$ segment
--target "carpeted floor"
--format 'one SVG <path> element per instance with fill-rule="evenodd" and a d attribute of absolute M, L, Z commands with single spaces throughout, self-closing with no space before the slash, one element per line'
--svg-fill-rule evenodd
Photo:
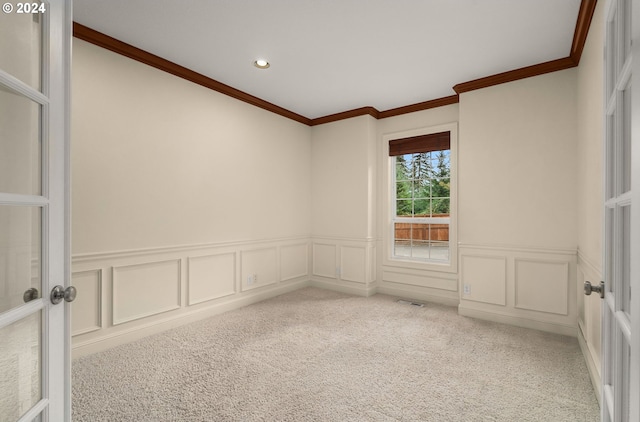
<path fill-rule="evenodd" d="M 383 295 L 363 298 L 312 288 L 308 288 L 73 361 L 73 421 L 373 421 L 534 421 L 538 422 L 599 421 L 599 410 L 577 339 L 461 317 L 454 308 L 431 304 L 422 308 L 396 302 L 396 298 Z"/>

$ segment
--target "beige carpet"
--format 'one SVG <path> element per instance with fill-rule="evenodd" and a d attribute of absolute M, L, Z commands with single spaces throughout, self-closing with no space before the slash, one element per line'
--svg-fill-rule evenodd
<path fill-rule="evenodd" d="M 485 421 L 599 421 L 599 410 L 577 339 L 457 316 L 456 308 L 428 304 L 422 308 L 396 302 L 396 298 L 383 295 L 361 298 L 313 288 L 307 288 L 107 351 L 75 360 L 73 370 L 73 421 Z"/>

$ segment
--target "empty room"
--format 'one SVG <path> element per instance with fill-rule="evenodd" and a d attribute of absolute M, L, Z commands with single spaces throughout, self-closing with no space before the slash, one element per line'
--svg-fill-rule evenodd
<path fill-rule="evenodd" d="M 639 21 L 637 0 L 495 0 L 187 1 L 63 0 L 5 4 L 0 19 L 0 132 L 0 421 L 640 421 L 640 301 L 630 290 L 638 284 L 640 236 L 639 190 L 640 156 L 632 111 L 640 96 L 630 88 L 640 73 L 632 59 Z"/>

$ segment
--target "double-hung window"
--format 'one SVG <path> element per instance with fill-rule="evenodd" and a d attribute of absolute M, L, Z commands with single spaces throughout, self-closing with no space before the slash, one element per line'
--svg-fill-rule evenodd
<path fill-rule="evenodd" d="M 449 263 L 451 259 L 450 236 L 451 214 L 451 138 L 449 131 L 389 141 L 389 153 L 393 167 L 392 208 L 392 257 L 396 259 L 440 263 Z"/>

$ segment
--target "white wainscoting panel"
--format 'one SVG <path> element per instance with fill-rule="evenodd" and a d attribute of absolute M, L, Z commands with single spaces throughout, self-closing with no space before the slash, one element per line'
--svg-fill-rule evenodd
<path fill-rule="evenodd" d="M 507 261 L 505 257 L 497 256 L 469 255 L 462 255 L 460 260 L 461 264 L 461 273 L 462 297 L 467 300 L 485 303 L 506 306 L 506 271 Z"/>
<path fill-rule="evenodd" d="M 166 261 L 154 262 L 116 267 L 113 268 L 113 324 L 116 325 L 180 308 L 181 304 L 180 294 L 181 290 L 181 260 L 168 260 Z"/>
<path fill-rule="evenodd" d="M 313 275 L 333 279 L 337 278 L 336 274 L 337 270 L 336 254 L 337 248 L 337 244 L 313 243 Z"/>
<path fill-rule="evenodd" d="M 569 265 L 566 261 L 562 262 L 546 260 L 532 260 L 517 258 L 515 262 L 515 308 L 526 309 L 563 315 L 568 315 Z"/>
<path fill-rule="evenodd" d="M 312 285 L 319 287 L 356 295 L 369 296 L 377 292 L 377 286 L 375 256 L 376 248 L 374 239 L 317 237 L 313 239 L 312 256 L 313 265 L 312 278 Z"/>
<path fill-rule="evenodd" d="M 74 357 L 97 352 L 152 334 L 245 306 L 310 285 L 310 237 L 302 235 L 294 237 L 218 243 L 186 245 L 74 255 L 72 259 L 73 282 L 78 288 L 78 297 L 74 305 L 72 325 L 72 348 Z M 254 274 L 256 282 L 247 287 L 245 278 Z"/>
<path fill-rule="evenodd" d="M 76 288 L 78 293 L 76 298 L 73 303 L 72 316 L 72 336 L 93 332 L 102 328 L 102 269 L 83 271 L 72 273 L 72 285 Z"/>
<path fill-rule="evenodd" d="M 459 312 L 462 315 L 573 336 L 578 335 L 576 283 L 572 282 L 577 276 L 577 250 L 481 244 L 459 244 L 459 250 L 461 269 L 461 280 Z"/>
<path fill-rule="evenodd" d="M 188 304 L 192 305 L 234 294 L 236 291 L 236 253 L 224 253 L 220 254 L 192 257 L 188 257 Z"/>
<path fill-rule="evenodd" d="M 596 293 L 589 296 L 583 295 L 583 288 L 585 281 L 589 281 L 593 284 L 597 284 L 601 279 L 601 274 L 600 265 L 591 261 L 579 251 L 578 256 L 577 286 L 578 292 L 578 319 L 580 328 L 579 339 L 596 394 L 600 400 L 601 394 L 601 352 L 602 348 L 601 331 L 601 310 L 602 300 Z"/>
<path fill-rule="evenodd" d="M 577 301 L 577 313 L 578 323 L 584 325 L 586 320 L 585 297 L 584 295 L 578 294 Z M 577 269 L 577 279 L 578 287 L 583 286 L 586 278 L 579 263 Z"/>
<path fill-rule="evenodd" d="M 280 281 L 286 281 L 302 277 L 308 277 L 309 273 L 309 248 L 308 243 L 302 243 L 298 244 L 281 246 L 280 251 Z"/>
<path fill-rule="evenodd" d="M 339 270 L 340 278 L 343 280 L 361 283 L 367 283 L 367 247 L 340 246 L 340 263 Z"/>
<path fill-rule="evenodd" d="M 259 249 L 241 251 L 241 264 L 242 290 L 245 291 L 277 283 L 278 282 L 277 269 L 277 247 L 270 247 Z"/>

